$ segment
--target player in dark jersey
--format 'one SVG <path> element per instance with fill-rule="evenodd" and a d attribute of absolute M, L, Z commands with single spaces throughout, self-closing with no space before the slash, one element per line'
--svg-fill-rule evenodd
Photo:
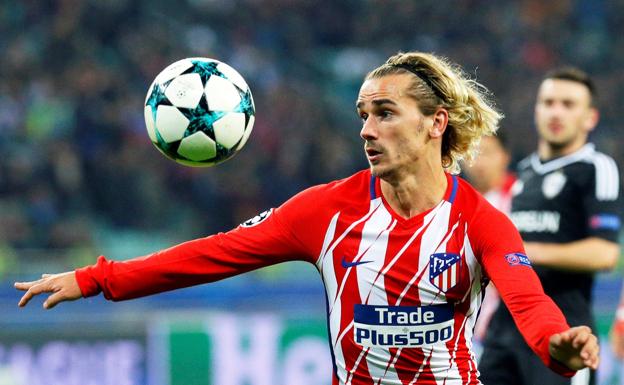
<path fill-rule="evenodd" d="M 367 75 L 359 94 L 356 107 L 363 124 L 360 134 L 370 167 L 345 179 L 307 189 L 274 210 L 267 211 L 231 231 L 188 242 L 147 256 L 120 262 L 100 257 L 95 265 L 25 283 L 16 283 L 16 288 L 27 291 L 18 304 L 23 307 L 35 294 L 52 293 L 43 306 L 48 309 L 60 302 L 103 293 L 107 299 L 122 300 L 213 281 L 272 264 L 292 260 L 305 260 L 315 265 L 323 280 L 327 294 L 329 335 L 334 367 L 333 384 L 438 385 L 480 384 L 471 346 L 472 333 L 485 285 L 492 279 L 535 353 L 550 369 L 568 377 L 585 366 L 598 366 L 598 341 L 587 326 L 569 327 L 562 313 L 544 293 L 524 251 L 521 238 L 509 219 L 494 208 L 467 183 L 449 172 L 458 172 L 458 160 L 472 155 L 481 136 L 494 134 L 501 115 L 491 106 L 480 86 L 466 78 L 458 68 L 433 55 L 415 52 L 398 54 Z"/>
<path fill-rule="evenodd" d="M 591 292 L 594 272 L 614 268 L 619 254 L 617 239 L 621 224 L 621 195 L 618 169 L 612 158 L 595 150 L 594 145 L 587 142 L 588 135 L 598 123 L 598 112 L 594 104 L 594 85 L 586 74 L 576 68 L 562 68 L 547 74 L 538 91 L 535 113 L 535 120 L 539 136 L 538 151 L 520 162 L 518 169 L 519 180 L 513 188 L 512 220 L 522 235 L 527 253 L 534 265 L 545 291 L 560 307 L 572 325 L 592 325 Z M 501 305 L 493 317 L 479 367 L 484 383 L 491 385 L 573 384 L 577 385 L 594 383 L 595 372 L 584 369 L 571 380 L 555 376 L 533 357 L 513 322 L 506 307 Z"/>

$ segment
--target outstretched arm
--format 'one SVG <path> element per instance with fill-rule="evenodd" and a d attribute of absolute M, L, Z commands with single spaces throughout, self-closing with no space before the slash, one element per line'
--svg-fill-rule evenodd
<path fill-rule="evenodd" d="M 599 346 L 597 338 L 588 326 L 573 327 L 563 332 L 552 335 L 549 340 L 549 354 L 556 360 L 573 370 L 578 370 L 587 367 L 597 370 L 599 362 Z"/>
<path fill-rule="evenodd" d="M 587 366 L 586 362 L 592 365 L 596 365 L 598 351 L 595 337 L 587 327 L 572 328 L 568 325 L 562 312 L 544 292 L 538 277 L 531 267 L 531 262 L 524 253 L 520 235 L 507 218 L 501 214 L 488 216 L 488 222 L 474 224 L 472 229 L 479 238 L 475 244 L 477 252 L 481 254 L 481 260 L 486 274 L 493 282 L 500 293 L 502 299 L 509 310 L 520 332 L 530 347 L 550 369 L 569 378 L 580 368 Z"/>
<path fill-rule="evenodd" d="M 43 303 L 44 309 L 51 309 L 59 303 L 66 301 L 72 301 L 81 298 L 82 294 L 75 276 L 75 271 L 56 274 L 43 274 L 40 280 L 28 282 L 17 282 L 14 284 L 15 288 L 26 292 L 20 300 L 18 306 L 25 307 L 34 296 L 45 293 L 52 293 Z"/>

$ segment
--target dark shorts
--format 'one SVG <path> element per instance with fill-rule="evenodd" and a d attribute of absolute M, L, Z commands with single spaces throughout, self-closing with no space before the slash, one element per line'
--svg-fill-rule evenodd
<path fill-rule="evenodd" d="M 562 376 L 549 369 L 529 347 L 516 329 L 502 331 L 498 329 L 496 333 L 489 333 L 484 342 L 484 348 L 478 363 L 478 367 L 480 374 L 480 379 L 483 385 L 534 385 L 538 384 L 559 385 L 595 385 L 596 379 L 595 371 L 585 370 L 577 372 L 576 376 L 571 379 Z"/>

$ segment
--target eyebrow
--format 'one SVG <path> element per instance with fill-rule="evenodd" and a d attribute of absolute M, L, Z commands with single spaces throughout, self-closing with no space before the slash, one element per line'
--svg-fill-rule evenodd
<path fill-rule="evenodd" d="M 384 104 L 397 105 L 397 103 L 390 99 L 375 99 L 377 100 L 373 100 L 372 103 L 373 104 L 378 107 Z M 364 105 L 364 102 L 361 101 L 356 104 L 356 108 L 359 109 Z"/>

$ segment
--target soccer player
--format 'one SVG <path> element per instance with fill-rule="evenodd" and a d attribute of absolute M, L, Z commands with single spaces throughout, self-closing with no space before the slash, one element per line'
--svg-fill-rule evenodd
<path fill-rule="evenodd" d="M 591 291 L 594 272 L 614 268 L 619 254 L 617 239 L 621 221 L 620 216 L 621 197 L 618 169 L 612 158 L 595 150 L 594 145 L 587 142 L 589 133 L 597 126 L 598 113 L 594 100 L 595 87 L 586 73 L 574 68 L 562 68 L 547 74 L 539 87 L 535 108 L 535 121 L 539 138 L 537 152 L 519 163 L 518 182 L 514 185 L 511 217 L 525 241 L 525 248 L 546 292 L 562 310 L 571 325 L 592 325 L 591 304 Z M 490 385 L 575 384 L 589 384 L 595 382 L 595 373 L 587 369 L 581 371 L 571 380 L 556 376 L 536 360 L 512 320 L 513 310 L 508 306 L 499 306 L 491 321 L 479 367 L 484 383 Z"/>
<path fill-rule="evenodd" d="M 445 60 L 427 53 L 398 53 L 366 76 L 355 105 L 362 122 L 361 137 L 370 167 L 344 179 L 306 189 L 276 209 L 266 211 L 229 232 L 194 240 L 133 260 L 118 262 L 100 257 L 95 265 L 56 275 L 46 275 L 38 281 L 17 283 L 15 288 L 26 291 L 18 305 L 25 306 L 35 294 L 52 293 L 43 304 L 48 309 L 61 302 L 103 293 L 106 299 L 124 300 L 220 279 L 261 267 L 290 260 L 306 260 L 317 267 L 325 286 L 328 305 L 329 336 L 334 366 L 333 384 L 479 384 L 477 368 L 471 350 L 471 336 L 485 282 L 493 280 L 531 347 L 547 367 L 567 377 L 585 366 L 596 368 L 599 360 L 597 339 L 588 326 L 569 327 L 561 312 L 545 294 L 524 252 L 520 236 L 507 217 L 492 207 L 479 193 L 451 172 L 458 172 L 458 160 L 471 155 L 480 137 L 494 133 L 501 115 L 492 107 L 483 88 Z"/>

